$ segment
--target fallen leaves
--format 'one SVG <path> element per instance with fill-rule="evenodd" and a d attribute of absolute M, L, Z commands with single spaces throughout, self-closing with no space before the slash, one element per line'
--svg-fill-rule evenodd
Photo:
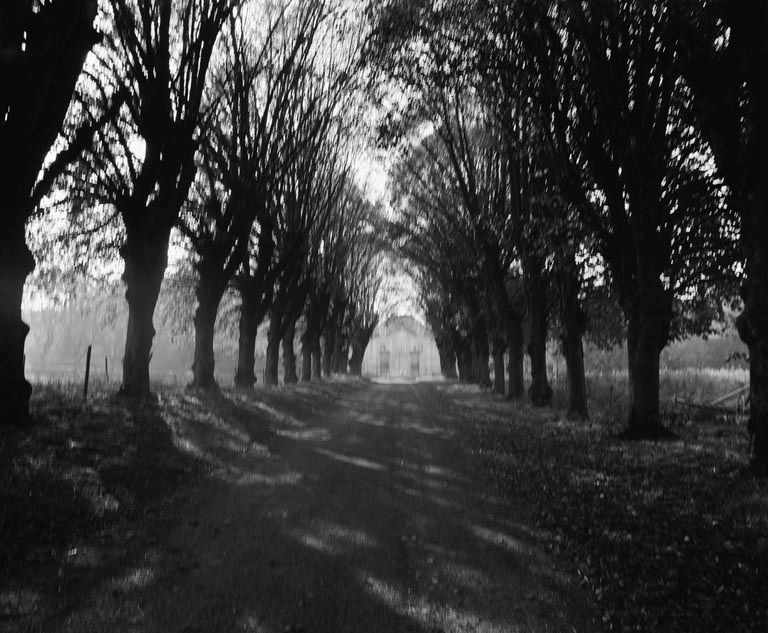
<path fill-rule="evenodd" d="M 99 556 L 82 544 L 91 541 L 118 543 L 127 521 L 156 512 L 155 506 L 175 493 L 183 482 L 202 469 L 196 461 L 176 449 L 164 420 L 162 410 L 155 406 L 135 407 L 112 397 L 94 395 L 88 405 L 83 404 L 79 392 L 62 387 L 35 389 L 32 411 L 38 423 L 24 433 L 0 428 L 0 597 L 31 591 L 37 596 L 34 608 L 1 607 L 6 617 L 16 618 L 51 609 L 60 600 L 62 582 L 79 569 L 98 567 Z"/>
<path fill-rule="evenodd" d="M 768 631 L 768 485 L 744 476 L 747 450 L 743 429 L 721 420 L 699 421 L 694 425 L 683 422 L 676 426 L 677 441 L 624 443 L 615 438 L 611 428 L 552 420 L 552 412 L 520 407 L 485 396 L 454 389 L 450 392 L 472 455 L 483 464 L 492 485 L 513 503 L 530 506 L 539 525 L 550 532 L 556 553 L 573 561 L 581 581 L 589 587 L 606 628 L 613 631 Z"/>

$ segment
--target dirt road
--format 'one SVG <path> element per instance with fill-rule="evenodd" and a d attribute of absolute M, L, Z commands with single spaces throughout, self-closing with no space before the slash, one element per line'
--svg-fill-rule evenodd
<path fill-rule="evenodd" d="M 231 395 L 228 416 L 188 430 L 180 419 L 168 423 L 179 431 L 179 446 L 214 465 L 214 475 L 181 499 L 164 515 L 137 527 L 126 546 L 134 549 L 136 565 L 102 581 L 64 621 L 48 624 L 45 630 L 76 631 L 311 633 L 481 631 L 595 631 L 585 596 L 570 577 L 545 555 L 545 544 L 528 525 L 522 512 L 494 497 L 467 450 L 458 427 L 449 389 L 439 385 L 382 385 L 352 381 L 337 389 L 332 398 L 314 390 L 278 390 L 274 398 L 257 400 Z"/>

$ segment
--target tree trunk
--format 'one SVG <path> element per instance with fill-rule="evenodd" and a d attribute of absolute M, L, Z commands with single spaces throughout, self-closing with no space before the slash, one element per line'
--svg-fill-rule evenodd
<path fill-rule="evenodd" d="M 350 348 L 351 350 L 351 355 L 349 358 L 349 371 L 350 375 L 359 377 L 362 376 L 362 368 L 365 352 L 368 342 L 368 338 L 365 332 L 356 331 L 351 338 Z"/>
<path fill-rule="evenodd" d="M 356 376 L 362 376 L 362 368 L 365 351 L 365 349 L 360 342 L 353 342 L 351 347 L 352 349 L 352 354 L 349 363 L 349 370 L 351 375 Z"/>
<path fill-rule="evenodd" d="M 652 439 L 668 435 L 661 422 L 659 402 L 659 368 L 660 354 L 667 342 L 671 313 L 671 303 L 664 298 L 664 292 L 660 285 L 647 292 L 639 292 L 628 305 L 627 332 L 628 363 L 630 387 L 630 410 L 627 430 L 624 435 L 630 439 Z"/>
<path fill-rule="evenodd" d="M 692 102 L 700 127 L 711 147 L 719 170 L 730 190 L 732 205 L 739 210 L 741 218 L 741 238 L 745 262 L 745 280 L 740 293 L 745 306 L 736 323 L 741 339 L 749 348 L 750 368 L 750 413 L 748 428 L 752 441 L 751 469 L 757 476 L 768 477 L 768 191 L 763 164 L 768 114 L 764 68 L 766 64 L 766 15 L 764 3 L 756 2 L 721 3 L 717 12 L 728 32 L 730 43 L 720 51 L 702 30 L 702 38 L 692 37 L 681 67 L 692 90 Z"/>
<path fill-rule="evenodd" d="M 464 383 L 470 383 L 474 382 L 475 378 L 471 346 L 469 341 L 466 337 L 460 336 L 457 348 L 457 362 L 458 366 L 459 380 Z"/>
<path fill-rule="evenodd" d="M 494 392 L 501 395 L 506 395 L 505 373 L 504 362 L 506 347 L 506 342 L 502 339 L 494 339 L 493 348 L 494 380 Z"/>
<path fill-rule="evenodd" d="M 22 320 L 23 289 L 27 278 L 35 267 L 35 261 L 26 243 L 26 223 L 34 209 L 33 188 L 45 159 L 58 135 L 70 104 L 73 92 L 87 55 L 97 40 L 94 22 L 96 3 L 37 3 L 4 1 L 0 10 L 0 51 L 3 94 L 0 98 L 0 144 L 9 162 L 3 167 L 0 183 L 3 198 L 0 213 L 3 225 L 0 231 L 0 425 L 24 427 L 31 424 L 29 405 L 32 387 L 25 378 L 25 343 L 29 328 Z M 47 175 L 60 172 L 55 169 Z"/>
<path fill-rule="evenodd" d="M 449 323 L 452 316 L 442 303 L 434 302 L 427 302 L 426 318 L 432 333 L 439 356 L 441 374 L 445 380 L 453 380 L 457 378 L 457 374 L 456 365 L 457 361 L 454 340 Z"/>
<path fill-rule="evenodd" d="M 310 382 L 312 378 L 312 365 L 313 343 L 314 337 L 308 326 L 301 338 L 302 346 L 302 359 L 301 382 Z"/>
<path fill-rule="evenodd" d="M 362 371 L 365 354 L 378 321 L 376 320 L 373 324 L 357 329 L 354 333 L 351 339 L 351 344 L 352 354 L 349 361 L 350 373 L 355 376 L 362 376 Z"/>
<path fill-rule="evenodd" d="M 218 386 L 216 382 L 214 373 L 215 367 L 214 342 L 216 318 L 221 297 L 217 292 L 206 292 L 198 291 L 199 301 L 194 320 L 195 328 L 195 338 L 194 359 L 192 368 L 193 376 L 192 387 L 207 390 L 217 390 Z"/>
<path fill-rule="evenodd" d="M 348 370 L 349 349 L 341 327 L 338 327 L 334 336 L 335 344 L 332 356 L 332 372 L 341 375 L 345 375 Z"/>
<path fill-rule="evenodd" d="M 478 327 L 471 340 L 471 348 L 474 378 L 478 385 L 482 388 L 491 388 L 491 382 L 489 364 L 489 348 L 487 335 L 484 327 Z"/>
<path fill-rule="evenodd" d="M 296 321 L 292 318 L 291 321 L 285 328 L 282 340 L 284 376 L 284 384 L 296 384 L 298 381 L 296 357 L 294 349 L 294 343 L 296 328 Z"/>
<path fill-rule="evenodd" d="M 561 339 L 563 352 L 566 363 L 568 399 L 568 418 L 578 420 L 585 420 L 589 418 L 583 346 L 583 336 L 587 326 L 587 317 L 580 305 L 578 296 L 580 284 L 579 274 L 573 256 L 568 260 L 563 262 L 563 268 L 558 275 L 562 329 Z"/>
<path fill-rule="evenodd" d="M 567 415 L 569 419 L 578 420 L 587 420 L 589 417 L 582 334 L 579 329 L 566 326 L 562 339 L 563 351 L 566 363 L 568 394 L 568 408 Z"/>
<path fill-rule="evenodd" d="M 282 322 L 283 316 L 274 305 L 270 311 L 270 323 L 267 338 L 266 362 L 264 378 L 265 385 L 270 386 L 277 386 L 279 383 L 279 360 L 280 346 L 282 338 Z"/>
<path fill-rule="evenodd" d="M 336 372 L 341 375 L 347 375 L 349 372 L 349 357 L 350 347 L 346 342 L 342 341 L 337 354 Z"/>
<path fill-rule="evenodd" d="M 235 379 L 235 386 L 244 389 L 252 389 L 256 383 L 255 370 L 255 345 L 260 320 L 257 315 L 257 306 L 249 297 L 247 293 L 241 292 L 241 309 L 239 323 L 238 361 Z"/>
<path fill-rule="evenodd" d="M 768 203 L 761 203 L 758 196 L 751 196 L 748 208 L 751 214 L 746 225 L 749 229 L 744 237 L 747 254 L 747 280 L 740 291 L 744 302 L 744 310 L 737 320 L 737 327 L 742 341 L 748 346 L 750 361 L 750 409 L 748 429 L 752 442 L 752 452 L 750 468 L 756 476 L 764 477 L 768 476 Z"/>
<path fill-rule="evenodd" d="M 323 375 L 327 378 L 331 376 L 334 351 L 336 344 L 334 330 L 330 323 L 326 328 L 326 332 L 324 337 L 323 358 Z"/>
<path fill-rule="evenodd" d="M 508 367 L 509 399 L 522 399 L 525 395 L 524 372 L 524 337 L 522 325 L 519 319 L 514 319 L 508 325 Z"/>
<path fill-rule="evenodd" d="M 126 297 L 128 305 L 128 320 L 125 349 L 123 361 L 123 380 L 121 394 L 130 397 L 148 397 L 150 393 L 149 366 L 154 335 L 153 317 L 166 267 L 170 229 L 155 229 L 151 231 L 148 227 L 141 233 L 128 231 L 126 242 L 121 251 L 125 265 L 123 279 L 126 285 Z"/>
<path fill-rule="evenodd" d="M 320 340 L 320 336 L 316 335 L 312 344 L 311 353 L 312 351 L 312 381 L 318 381 L 322 380 L 322 352 Z"/>
<path fill-rule="evenodd" d="M 748 431 L 752 440 L 752 452 L 750 468 L 755 475 L 762 477 L 768 476 L 768 336 L 763 329 L 761 338 L 755 337 L 752 344 L 748 345 L 750 357 L 750 409 L 748 425 Z M 764 303 L 764 309 L 768 309 L 768 303 Z"/>
<path fill-rule="evenodd" d="M 442 376 L 447 380 L 454 380 L 457 378 L 456 361 L 456 354 L 453 348 L 450 344 L 444 343 L 438 347 L 441 371 Z"/>
<path fill-rule="evenodd" d="M 531 363 L 531 385 L 529 389 L 529 396 L 533 405 L 537 407 L 550 406 L 553 393 L 547 377 L 546 348 L 548 332 L 548 325 L 547 302 L 540 274 L 530 274 L 526 290 L 529 310 L 530 326 L 530 335 L 528 347 L 528 352 Z"/>
<path fill-rule="evenodd" d="M 301 337 L 302 349 L 302 367 L 301 378 L 302 382 L 311 382 L 313 375 L 313 355 L 316 345 L 319 349 L 319 340 L 322 317 L 322 300 L 316 293 L 311 291 L 308 295 L 306 304 L 305 323 L 305 328 Z"/>
<path fill-rule="evenodd" d="M 27 277 L 34 269 L 35 263 L 31 253 L 26 244 L 24 222 L 7 228 L 0 233 L 0 318 L 0 425 L 26 426 L 30 424 L 29 402 L 32 388 L 25 378 L 24 346 L 29 327 L 22 321 L 21 308 L 24 285 Z M 3 208 L 1 216 L 5 219 L 12 218 L 16 210 Z"/>

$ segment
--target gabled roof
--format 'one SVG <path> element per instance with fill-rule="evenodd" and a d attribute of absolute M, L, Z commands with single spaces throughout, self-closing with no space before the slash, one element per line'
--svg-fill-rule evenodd
<path fill-rule="evenodd" d="M 428 327 L 421 323 L 415 318 L 409 315 L 401 315 L 391 317 L 386 321 L 378 326 L 373 337 L 384 337 L 392 335 L 399 332 L 404 332 L 418 337 L 431 336 L 431 332 Z"/>

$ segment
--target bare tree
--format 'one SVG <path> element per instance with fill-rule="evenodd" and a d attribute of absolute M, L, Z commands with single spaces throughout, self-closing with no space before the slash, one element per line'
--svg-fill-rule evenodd
<path fill-rule="evenodd" d="M 297 128 L 297 135 L 307 134 L 309 139 L 303 152 L 292 162 L 283 180 L 276 226 L 276 255 L 279 272 L 276 281 L 273 300 L 269 312 L 269 323 L 265 383 L 273 386 L 278 383 L 279 356 L 281 344 L 283 349 L 285 382 L 298 382 L 294 344 L 296 322 L 303 312 L 309 291 L 309 270 L 319 248 L 322 235 L 334 209 L 340 190 L 344 185 L 344 177 L 337 177 L 339 136 L 327 136 L 333 123 L 326 99 L 332 95 L 326 94 L 316 112 L 317 122 L 310 120 Z"/>
<path fill-rule="evenodd" d="M 180 227 L 192 246 L 196 258 L 198 307 L 195 316 L 194 387 L 215 390 L 214 365 L 214 327 L 219 305 L 227 286 L 247 259 L 254 221 L 265 238 L 270 232 L 272 206 L 265 202 L 270 190 L 303 148 L 285 129 L 298 116 L 309 116 L 311 108 L 302 107 L 297 94 L 312 54 L 314 36 L 322 18 L 321 4 L 308 4 L 297 14 L 287 15 L 284 7 L 271 16 L 260 34 L 254 23 L 255 16 L 241 15 L 231 18 L 225 37 L 225 46 L 210 89 L 210 99 L 216 106 L 210 130 L 204 139 L 199 157 L 199 172 L 192 197 L 180 219 Z"/>
<path fill-rule="evenodd" d="M 322 351 L 321 338 L 329 321 L 331 305 L 339 287 L 344 281 L 346 264 L 349 260 L 351 251 L 359 235 L 360 220 L 363 212 L 363 198 L 351 185 L 346 189 L 321 237 L 315 259 L 309 270 L 309 291 L 305 310 L 304 331 L 301 336 L 302 350 L 302 381 L 319 380 L 323 373 Z M 324 373 L 330 373 L 330 361 Z"/>
<path fill-rule="evenodd" d="M 169 239 L 196 174 L 195 157 L 208 114 L 204 102 L 209 66 L 220 32 L 240 0 L 109 0 L 111 22 L 104 45 L 97 49 L 97 63 L 89 70 L 90 82 L 85 82 L 79 98 L 83 117 L 92 121 L 118 106 L 117 116 L 99 131 L 84 158 L 70 174 L 72 192 L 87 204 L 113 207 L 119 213 L 125 238 L 120 252 L 125 265 L 123 277 L 129 311 L 123 367 L 122 393 L 129 396 L 149 395 L 149 364 L 154 333 L 153 316 L 167 263 Z"/>
<path fill-rule="evenodd" d="M 248 261 L 237 281 L 242 299 L 240 346 L 236 383 L 242 387 L 252 386 L 255 380 L 253 346 L 258 328 L 267 312 L 271 318 L 268 339 L 266 383 L 277 384 L 280 346 L 284 348 L 289 382 L 297 379 L 293 346 L 296 322 L 302 313 L 309 290 L 309 266 L 320 245 L 320 235 L 333 210 L 328 206 L 329 194 L 336 188 L 333 170 L 326 170 L 346 144 L 346 136 L 337 136 L 344 127 L 345 108 L 356 74 L 358 50 L 357 39 L 362 36 L 361 23 L 354 21 L 350 24 L 343 7 L 319 0 L 315 5 L 322 17 L 313 42 L 312 52 L 303 65 L 300 79 L 292 91 L 293 108 L 281 131 L 289 157 L 270 181 L 268 191 L 263 199 L 268 211 L 256 224 Z"/>
<path fill-rule="evenodd" d="M 349 373 L 354 376 L 361 376 L 363 364 L 367 347 L 379 322 L 380 316 L 377 311 L 377 300 L 383 281 L 380 272 L 382 262 L 381 249 L 377 247 L 376 239 L 369 235 L 367 239 L 360 245 L 359 252 L 355 260 L 355 265 L 350 281 L 350 297 L 349 342 L 351 353 L 349 357 Z"/>

